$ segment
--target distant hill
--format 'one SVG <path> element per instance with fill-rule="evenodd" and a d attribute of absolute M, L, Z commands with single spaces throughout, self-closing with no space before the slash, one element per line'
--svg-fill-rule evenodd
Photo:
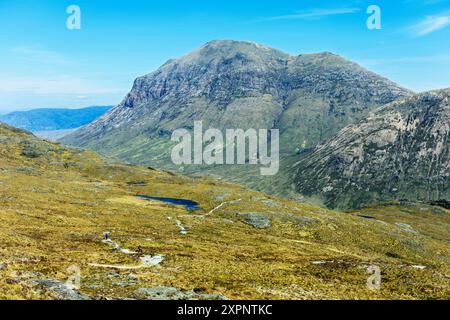
<path fill-rule="evenodd" d="M 15 127 L 23 129 L 34 133 L 38 132 L 73 129 L 78 128 L 93 121 L 111 109 L 111 106 L 95 106 L 91 107 L 78 109 L 54 109 L 50 108 L 36 109 L 28 111 L 13 112 L 5 115 L 0 115 L 0 121 L 1 121 Z"/>

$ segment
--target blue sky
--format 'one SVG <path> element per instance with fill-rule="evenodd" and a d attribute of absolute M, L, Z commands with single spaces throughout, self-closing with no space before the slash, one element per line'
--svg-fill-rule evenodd
<path fill-rule="evenodd" d="M 450 0 L 386 0 L 356 1 L 334 0 L 323 1 L 313 0 L 240 1 L 230 0 L 169 0 L 159 1 L 129 0 L 125 1 L 111 0 L 0 0 L 0 113 L 16 110 L 40 107 L 81 107 L 91 105 L 116 105 L 130 89 L 136 77 L 153 71 L 170 58 L 179 57 L 213 39 L 229 39 L 254 41 L 294 54 L 325 51 L 330 51 L 352 60 L 395 81 L 401 85 L 416 91 L 450 87 Z M 377 4 L 381 8 L 382 30 L 369 30 L 366 25 L 368 5 Z M 78 5 L 81 9 L 81 30 L 69 30 L 66 26 L 68 5 Z"/>

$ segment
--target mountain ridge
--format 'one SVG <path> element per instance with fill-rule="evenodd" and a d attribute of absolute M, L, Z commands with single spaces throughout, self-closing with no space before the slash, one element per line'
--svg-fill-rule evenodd
<path fill-rule="evenodd" d="M 68 129 L 75 129 L 91 122 L 111 109 L 113 106 L 92 106 L 78 109 L 58 108 L 39 108 L 26 111 L 18 111 L 9 113 L 4 115 L 0 115 L 0 121 L 11 125 L 15 127 L 21 128 L 31 132 L 63 130 Z"/>
<path fill-rule="evenodd" d="M 283 155 L 291 156 L 331 137 L 342 128 L 363 118 L 372 110 L 402 97 L 410 96 L 412 92 L 402 88 L 391 81 L 339 56 L 327 52 L 294 56 L 269 47 L 247 42 L 229 41 L 212 41 L 180 58 L 170 60 L 155 71 L 136 79 L 132 89 L 119 105 L 98 119 L 62 139 L 64 143 L 86 148 L 135 164 L 180 171 L 185 173 L 202 172 L 202 168 L 172 166 L 170 160 L 170 136 L 173 131 L 180 128 L 191 130 L 195 120 L 203 121 L 204 128 L 213 127 L 219 129 L 233 128 L 280 129 L 280 148 Z M 249 174 L 229 171 L 225 178 L 238 178 Z M 260 178 L 252 176 L 247 181 L 252 187 L 260 185 Z"/>
<path fill-rule="evenodd" d="M 249 103 L 254 106 L 259 102 L 267 107 L 270 121 L 249 121 L 253 124 L 269 126 L 274 122 L 288 121 L 280 116 L 284 108 L 288 107 L 289 101 L 285 101 L 289 93 L 285 92 L 308 86 L 322 95 L 326 88 L 316 87 L 314 82 L 321 77 L 305 76 L 291 79 L 291 88 L 287 88 L 283 78 L 278 85 L 279 77 L 289 77 L 301 72 L 300 68 L 313 67 L 319 70 L 329 63 L 333 63 L 338 67 L 344 67 L 348 70 L 360 72 L 364 69 L 333 54 L 325 53 L 290 56 L 277 50 L 247 42 L 221 41 L 213 41 L 181 58 L 168 62 L 154 72 L 136 79 L 132 90 L 118 106 L 92 124 L 83 129 L 88 136 L 77 140 L 77 132 L 67 139 L 75 142 L 89 139 L 89 131 L 93 130 L 92 135 L 103 135 L 98 131 L 107 130 L 114 130 L 123 126 L 136 126 L 142 120 L 142 116 L 147 116 L 146 121 L 170 131 L 180 128 L 170 123 L 171 117 L 178 115 L 179 109 L 188 108 L 193 99 L 198 99 L 199 106 L 206 108 L 215 103 L 217 108 L 215 111 L 222 115 L 206 119 L 217 127 L 221 127 L 224 107 L 234 108 L 234 112 L 243 111 L 231 103 L 237 100 L 242 104 Z M 383 85 L 393 86 L 392 92 L 378 94 L 374 91 L 375 103 L 383 104 L 409 92 L 382 77 L 376 77 L 374 73 L 367 71 L 364 76 L 376 78 L 369 80 L 384 82 Z M 172 114 L 170 108 L 161 108 L 157 106 L 175 97 L 178 105 L 174 107 L 176 115 Z M 191 117 L 202 117 L 201 110 L 188 110 Z M 351 75 L 345 75 L 343 80 L 356 82 Z M 234 121 L 227 121 L 231 115 L 226 114 L 224 126 Z M 246 101 L 245 98 L 256 98 L 258 101 Z M 332 78 L 334 69 L 330 68 L 329 73 Z M 233 82 L 226 80 L 234 74 Z M 243 110 L 248 118 L 249 110 Z M 164 125 L 159 123 L 165 119 Z M 232 68 L 227 66 L 233 64 Z"/>
<path fill-rule="evenodd" d="M 401 99 L 378 109 L 359 123 L 350 125 L 342 130 L 334 137 L 325 143 L 318 146 L 309 154 L 302 157 L 294 166 L 296 173 L 296 188 L 298 192 L 311 197 L 318 197 L 331 208 L 343 208 L 367 206 L 374 202 L 379 202 L 404 199 L 414 201 L 437 201 L 450 199 L 450 186 L 449 179 L 450 165 L 449 156 L 450 89 L 441 89 L 418 94 L 409 98 Z"/>

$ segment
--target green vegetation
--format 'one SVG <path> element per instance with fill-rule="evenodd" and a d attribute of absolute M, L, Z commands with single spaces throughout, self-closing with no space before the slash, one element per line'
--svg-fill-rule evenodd
<path fill-rule="evenodd" d="M 103 159 L 91 152 L 64 148 L 59 145 L 41 141 L 27 133 L 0 124 L 0 299 L 45 299 L 83 297 L 92 299 L 145 298 L 157 287 L 173 287 L 187 294 L 192 290 L 200 299 L 219 295 L 234 299 L 448 299 L 450 291 L 449 248 L 448 243 L 449 211 L 441 207 L 417 204 L 404 206 L 393 205 L 346 213 L 332 211 L 312 205 L 273 197 L 209 178 L 191 178 L 117 163 L 109 159 Z M 194 200 L 200 204 L 202 211 L 187 212 L 184 208 L 136 198 L 136 194 Z M 69 275 L 67 268 L 74 265 L 81 269 L 81 287 L 79 292 L 69 294 L 61 288 Z M 381 290 L 372 291 L 367 288 L 367 266 L 375 264 L 382 270 Z M 24 151 L 30 146 L 39 151 L 39 157 L 28 157 Z M 105 231 L 109 241 L 103 241 Z"/>
<path fill-rule="evenodd" d="M 296 190 L 303 195 L 317 197 L 328 207 L 343 209 L 364 207 L 376 203 L 398 200 L 420 201 L 445 205 L 450 197 L 450 183 L 449 179 L 450 165 L 450 131 L 449 127 L 450 111 L 450 88 L 418 94 L 389 104 L 381 108 L 359 123 L 348 126 L 327 142 L 300 157 L 294 168 Z"/>
<path fill-rule="evenodd" d="M 258 174 L 253 174 L 253 168 L 247 166 L 235 167 L 230 171 L 228 166 L 182 168 L 181 174 L 211 174 L 277 195 L 284 194 L 294 190 L 291 164 L 296 163 L 292 159 L 295 154 L 329 139 L 341 129 L 366 117 L 368 113 L 387 103 L 412 94 L 408 90 L 337 55 L 327 52 L 294 56 L 259 44 L 237 41 L 212 41 L 181 58 L 167 62 L 157 70 L 136 80 L 131 91 L 119 105 L 101 119 L 63 138 L 64 143 L 91 149 L 104 155 L 116 157 L 128 163 L 172 170 L 180 170 L 173 166 L 170 157 L 170 136 L 173 131 L 181 128 L 192 129 L 195 121 L 202 121 L 205 129 L 279 129 L 281 158 L 286 172 L 281 174 L 276 184 Z"/>

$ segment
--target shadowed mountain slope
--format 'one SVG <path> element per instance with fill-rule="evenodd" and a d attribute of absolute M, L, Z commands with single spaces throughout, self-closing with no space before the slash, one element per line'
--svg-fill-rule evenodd
<path fill-rule="evenodd" d="M 450 200 L 450 153 L 449 129 L 450 123 L 450 88 L 421 94 L 392 103 L 375 112 L 360 123 L 348 126 L 333 138 L 316 148 L 312 153 L 302 156 L 295 166 L 296 175 L 295 180 L 297 191 L 307 196 L 318 198 L 328 206 L 336 208 L 360 207 L 374 202 L 404 199 L 415 201 L 427 201 Z"/>
<path fill-rule="evenodd" d="M 231 128 L 280 129 L 282 157 L 289 156 L 326 140 L 348 124 L 359 121 L 371 111 L 398 98 L 409 96 L 410 92 L 348 60 L 330 53 L 307 54 L 295 56 L 255 43 L 231 41 L 213 41 L 177 60 L 171 60 L 152 73 L 137 79 L 131 91 L 119 105 L 97 120 L 63 139 L 65 143 L 90 148 L 104 154 L 111 155 L 132 163 L 154 166 L 174 170 L 181 170 L 186 173 L 211 173 L 238 180 L 242 175 L 247 177 L 243 182 L 253 187 L 265 185 L 247 167 L 228 171 L 228 175 L 223 175 L 224 168 L 175 167 L 170 160 L 171 145 L 170 136 L 173 131 L 180 128 L 192 129 L 195 120 L 202 120 L 204 129 L 211 127 L 222 129 Z"/>

